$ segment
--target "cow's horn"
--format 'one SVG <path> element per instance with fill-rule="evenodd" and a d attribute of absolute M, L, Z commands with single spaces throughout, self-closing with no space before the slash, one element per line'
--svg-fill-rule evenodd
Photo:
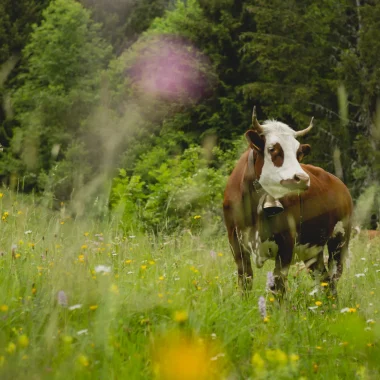
<path fill-rule="evenodd" d="M 314 117 L 312 117 L 311 121 L 309 126 L 303 130 L 297 131 L 295 133 L 295 137 L 300 137 L 306 135 L 313 127 L 313 121 Z"/>
<path fill-rule="evenodd" d="M 262 134 L 264 131 L 262 127 L 259 123 L 257 119 L 256 110 L 256 106 L 253 107 L 252 120 L 252 129 L 257 131 L 260 134 Z"/>

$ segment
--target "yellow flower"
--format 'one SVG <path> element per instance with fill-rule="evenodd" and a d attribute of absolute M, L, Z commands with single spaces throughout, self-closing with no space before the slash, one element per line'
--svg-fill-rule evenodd
<path fill-rule="evenodd" d="M 0 306 L 0 311 L 3 312 L 7 312 L 9 308 L 7 305 L 4 304 Z"/>
<path fill-rule="evenodd" d="M 6 352 L 10 353 L 8 354 L 13 354 L 16 350 L 16 345 L 12 342 L 10 342 L 7 347 L 6 350 Z"/>
<path fill-rule="evenodd" d="M 38 290 L 34 287 L 32 287 L 32 294 L 35 295 L 37 291 Z"/>
<path fill-rule="evenodd" d="M 326 282 L 322 282 L 321 285 L 323 287 L 327 287 L 329 284 Z"/>
<path fill-rule="evenodd" d="M 116 284 L 112 284 L 110 288 L 110 291 L 115 294 L 117 295 L 119 294 L 119 290 L 117 285 Z"/>
<path fill-rule="evenodd" d="M 300 359 L 299 355 L 295 354 L 290 354 L 289 357 L 290 361 L 295 362 L 299 360 Z"/>
<path fill-rule="evenodd" d="M 275 299 L 272 297 L 270 297 L 269 300 L 270 302 L 274 302 Z"/>
<path fill-rule="evenodd" d="M 2 193 L 0 193 L 0 198 L 3 198 L 4 194 Z"/>
<path fill-rule="evenodd" d="M 263 319 L 264 324 L 265 323 L 268 323 L 269 321 L 269 316 L 265 316 Z"/>
<path fill-rule="evenodd" d="M 78 363 L 84 367 L 88 367 L 90 363 L 89 364 L 89 360 L 87 356 L 83 355 L 79 355 L 77 361 L 78 359 Z"/>
<path fill-rule="evenodd" d="M 223 253 L 218 253 L 218 256 L 221 257 L 223 256 Z"/>
<path fill-rule="evenodd" d="M 164 276 L 160 276 L 159 279 L 161 281 L 163 281 L 165 279 Z"/>
<path fill-rule="evenodd" d="M 81 247 L 82 250 L 84 250 L 88 248 L 89 247 L 85 244 L 84 243 Z"/>
<path fill-rule="evenodd" d="M 349 308 L 349 313 L 355 313 L 356 312 L 356 308 Z"/>
<path fill-rule="evenodd" d="M 317 306 L 321 306 L 322 304 L 322 302 L 320 301 L 316 301 L 315 304 Z"/>
<path fill-rule="evenodd" d="M 86 262 L 85 261 L 85 256 L 81 254 L 81 255 L 78 256 L 78 261 L 82 263 Z"/>
<path fill-rule="evenodd" d="M 25 334 L 20 336 L 19 335 L 18 342 L 19 346 L 22 348 L 26 348 L 29 344 L 29 339 Z"/>
<path fill-rule="evenodd" d="M 155 261 L 154 260 L 150 260 L 149 263 L 150 265 L 154 265 L 155 263 Z"/>
<path fill-rule="evenodd" d="M 186 311 L 182 310 L 183 311 L 177 311 L 175 312 L 173 317 L 174 321 L 178 322 L 179 323 L 184 323 L 188 318 L 188 313 Z"/>
<path fill-rule="evenodd" d="M 195 215 L 194 218 L 196 220 L 201 218 L 201 216 L 199 215 Z"/>
<path fill-rule="evenodd" d="M 89 236 L 89 232 L 85 232 L 84 235 L 85 237 Z"/>
<path fill-rule="evenodd" d="M 17 213 L 18 215 L 22 215 L 24 213 L 22 211 L 18 211 Z"/>
<path fill-rule="evenodd" d="M 21 254 L 17 253 L 16 252 L 15 257 L 16 259 L 21 257 Z"/>
<path fill-rule="evenodd" d="M 316 346 L 317 351 L 318 350 L 322 350 L 322 347 L 320 346 Z"/>
<path fill-rule="evenodd" d="M 141 269 L 144 270 L 146 270 L 147 266 L 145 265 L 141 265 Z"/>
<path fill-rule="evenodd" d="M 265 372 L 265 362 L 263 358 L 261 357 L 259 353 L 254 353 L 251 361 L 253 366 L 256 373 L 256 374 L 260 374 L 264 372 Z"/>
<path fill-rule="evenodd" d="M 132 262 L 132 260 L 131 259 L 127 259 L 125 262 L 125 264 L 131 264 Z"/>
<path fill-rule="evenodd" d="M 3 215 L 5 218 L 9 216 L 9 212 L 5 211 L 3 214 Z"/>
<path fill-rule="evenodd" d="M 98 307 L 98 305 L 92 305 L 88 308 L 93 311 L 97 309 Z"/>
<path fill-rule="evenodd" d="M 266 352 L 266 356 L 268 360 L 269 361 L 276 364 L 280 366 L 284 366 L 286 365 L 288 361 L 287 354 L 281 350 L 279 349 L 276 349 L 272 350 L 267 350 Z"/>

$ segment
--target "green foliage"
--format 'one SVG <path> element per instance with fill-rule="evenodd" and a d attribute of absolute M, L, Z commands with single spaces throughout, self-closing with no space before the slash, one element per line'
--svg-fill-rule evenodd
<path fill-rule="evenodd" d="M 37 180 L 41 170 L 47 172 L 59 161 L 65 158 L 66 166 L 70 155 L 67 150 L 73 139 L 79 142 L 82 135 L 86 133 L 87 125 L 83 123 L 99 100 L 99 93 L 101 78 L 101 72 L 110 58 L 110 48 L 99 36 L 99 25 L 93 23 L 88 12 L 76 1 L 54 0 L 43 13 L 43 20 L 40 26 L 35 25 L 28 44 L 23 51 L 23 63 L 26 71 L 18 76 L 22 84 L 13 94 L 14 111 L 20 126 L 15 132 L 11 143 L 12 151 L 8 154 L 20 162 L 18 166 L 7 167 L 7 173 L 18 176 L 34 173 L 34 180 L 27 181 L 26 188 L 47 182 Z M 67 189 L 66 198 L 72 190 Z M 89 170 L 83 167 L 85 173 Z M 76 165 L 74 159 L 72 166 Z"/>

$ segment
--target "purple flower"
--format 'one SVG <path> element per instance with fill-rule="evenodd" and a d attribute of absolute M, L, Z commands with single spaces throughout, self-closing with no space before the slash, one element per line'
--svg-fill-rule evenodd
<path fill-rule="evenodd" d="M 58 292 L 57 297 L 58 304 L 63 307 L 67 307 L 68 303 L 67 297 L 64 291 L 62 290 Z"/>
<path fill-rule="evenodd" d="M 267 290 L 269 290 L 273 288 L 275 284 L 275 282 L 274 277 L 272 272 L 267 272 L 267 279 L 266 286 Z"/>
<path fill-rule="evenodd" d="M 267 314 L 266 309 L 266 302 L 264 297 L 262 296 L 260 296 L 258 303 L 259 311 L 262 318 L 265 318 Z"/>

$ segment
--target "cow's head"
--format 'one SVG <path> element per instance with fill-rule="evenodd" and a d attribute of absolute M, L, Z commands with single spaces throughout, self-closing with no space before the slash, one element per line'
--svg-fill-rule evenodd
<path fill-rule="evenodd" d="M 313 118 L 310 124 L 306 129 L 296 132 L 287 125 L 283 123 L 273 120 L 266 121 L 262 126 L 258 123 L 254 106 L 252 118 L 252 128 L 246 132 L 245 136 L 250 144 L 251 148 L 255 150 L 255 172 L 261 185 L 267 193 L 278 199 L 294 191 L 303 191 L 308 189 L 310 185 L 310 179 L 308 175 L 301 167 L 300 162 L 304 156 L 310 153 L 311 149 L 310 145 L 306 144 L 300 144 L 295 138 L 303 136 L 311 130 Z"/>

